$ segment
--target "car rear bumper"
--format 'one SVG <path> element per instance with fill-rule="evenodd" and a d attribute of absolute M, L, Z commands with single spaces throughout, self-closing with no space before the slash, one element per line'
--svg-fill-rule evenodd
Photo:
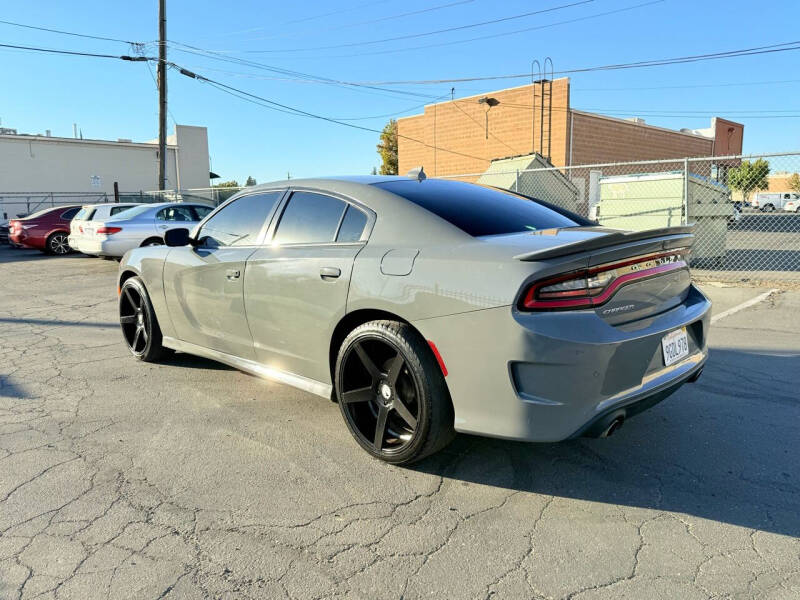
<path fill-rule="evenodd" d="M 26 248 L 39 249 L 43 249 L 45 246 L 45 240 L 37 237 L 30 237 L 24 230 L 19 233 L 9 235 L 9 242 L 14 245 Z"/>
<path fill-rule="evenodd" d="M 711 303 L 692 285 L 685 302 L 660 314 L 623 325 L 610 325 L 590 310 L 543 313 L 519 313 L 508 306 L 413 322 L 427 339 L 436 343 L 449 374 L 446 379 L 455 410 L 455 427 L 458 431 L 518 440 L 554 442 L 582 434 L 605 416 L 615 411 L 636 412 L 644 406 L 664 398 L 701 370 L 707 358 L 707 339 Z M 664 335 L 681 327 L 687 327 L 690 355 L 677 363 L 665 368 L 661 351 L 661 341 Z"/>
<path fill-rule="evenodd" d="M 110 256 L 121 257 L 129 250 L 138 246 L 135 241 L 103 239 L 89 239 L 76 236 L 70 235 L 68 239 L 70 246 L 74 249 L 85 254 L 103 256 Z"/>

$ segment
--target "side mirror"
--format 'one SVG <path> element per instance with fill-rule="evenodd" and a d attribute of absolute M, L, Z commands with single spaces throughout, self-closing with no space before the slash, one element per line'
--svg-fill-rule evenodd
<path fill-rule="evenodd" d="M 165 231 L 164 240 L 166 246 L 171 247 L 180 247 L 189 245 L 192 241 L 189 234 L 189 230 L 186 228 L 176 228 Z"/>

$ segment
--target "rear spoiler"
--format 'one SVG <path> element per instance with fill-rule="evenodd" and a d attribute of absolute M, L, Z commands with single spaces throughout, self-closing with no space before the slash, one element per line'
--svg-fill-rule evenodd
<path fill-rule="evenodd" d="M 517 255 L 513 258 L 522 261 L 538 261 L 606 248 L 631 242 L 653 239 L 663 238 L 664 242 L 685 238 L 687 247 L 694 243 L 694 236 L 692 232 L 694 225 L 692 225 L 669 227 L 639 231 L 615 231 L 606 235 L 591 238 L 577 242 Z"/>

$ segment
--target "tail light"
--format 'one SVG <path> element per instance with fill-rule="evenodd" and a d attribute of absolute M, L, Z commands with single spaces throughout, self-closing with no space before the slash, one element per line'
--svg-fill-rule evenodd
<path fill-rule="evenodd" d="M 97 229 L 95 233 L 100 234 L 111 235 L 122 231 L 122 227 L 110 227 L 104 226 Z"/>
<path fill-rule="evenodd" d="M 520 310 L 549 310 L 582 308 L 601 305 L 610 299 L 621 286 L 676 270 L 688 268 L 689 248 L 680 248 L 671 251 L 641 256 L 622 261 L 570 272 L 535 282 L 527 289 L 520 304 Z"/>

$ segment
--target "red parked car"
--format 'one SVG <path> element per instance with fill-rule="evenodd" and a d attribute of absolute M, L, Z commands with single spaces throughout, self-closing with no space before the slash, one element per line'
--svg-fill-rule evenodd
<path fill-rule="evenodd" d="M 63 206 L 48 208 L 37 212 L 25 218 L 9 220 L 9 239 L 12 244 L 29 248 L 38 249 L 49 254 L 63 255 L 69 253 L 71 249 L 67 241 L 70 231 L 70 222 L 82 206 Z"/>

